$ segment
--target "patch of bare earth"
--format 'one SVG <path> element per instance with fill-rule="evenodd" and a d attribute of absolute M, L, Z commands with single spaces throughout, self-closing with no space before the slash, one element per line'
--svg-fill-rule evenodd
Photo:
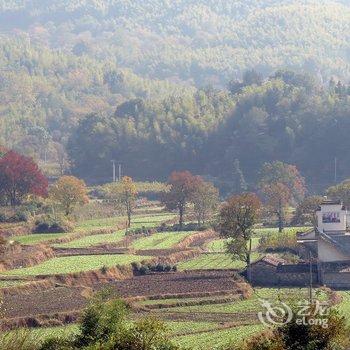
<path fill-rule="evenodd" d="M 123 281 L 116 281 L 109 284 L 121 297 L 128 297 L 147 296 L 162 295 L 187 294 L 205 292 L 209 293 L 211 292 L 233 290 L 237 287 L 237 279 L 235 275 L 232 271 L 199 271 L 201 272 L 192 271 L 188 272 L 167 273 L 141 276 L 137 276 Z M 103 284 L 97 286 L 100 290 L 105 286 Z"/>

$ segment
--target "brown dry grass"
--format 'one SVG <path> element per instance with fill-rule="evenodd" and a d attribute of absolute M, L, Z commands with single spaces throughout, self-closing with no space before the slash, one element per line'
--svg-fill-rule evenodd
<path fill-rule="evenodd" d="M 81 314 L 81 310 L 71 310 L 73 311 L 51 314 L 47 315 L 45 314 L 32 316 L 11 318 L 3 319 L 0 328 L 2 331 L 6 331 L 11 330 L 23 328 L 29 328 L 62 326 L 66 324 L 77 322 Z"/>
<path fill-rule="evenodd" d="M 178 249 L 183 249 L 187 248 L 191 246 L 195 246 L 197 242 L 198 243 L 202 242 L 206 240 L 213 239 L 217 237 L 217 233 L 215 231 L 211 230 L 205 230 L 207 231 L 198 232 L 192 235 L 186 237 L 174 247 Z"/>
<path fill-rule="evenodd" d="M 340 304 L 342 301 L 342 297 L 338 292 L 327 287 L 323 286 L 324 287 L 319 288 L 327 294 L 328 300 L 331 306 L 334 306 Z"/>
<path fill-rule="evenodd" d="M 100 270 L 102 269 L 62 275 L 48 276 L 45 277 L 50 278 L 57 283 L 69 286 L 91 286 L 95 284 L 102 283 L 112 282 L 116 280 L 123 280 L 134 277 L 131 266 L 119 266 L 115 267 L 108 268 L 104 271 Z"/>
<path fill-rule="evenodd" d="M 0 224 L 0 236 L 6 238 L 8 238 L 14 236 L 18 236 L 30 234 L 32 233 L 33 225 L 29 223 L 3 223 L 5 224 Z"/>
<path fill-rule="evenodd" d="M 38 280 L 30 281 L 29 279 L 28 283 L 21 285 L 10 287 L 2 288 L 0 292 L 4 295 L 23 295 L 31 293 L 35 293 L 35 291 L 40 290 L 47 289 L 55 286 L 55 282 L 51 280 L 47 279 L 48 280 Z"/>
<path fill-rule="evenodd" d="M 200 255 L 202 251 L 201 250 L 197 248 L 198 249 L 193 249 L 184 251 L 176 252 L 169 255 L 168 256 L 160 257 L 157 259 L 153 259 L 153 261 L 161 263 L 171 264 L 172 265 L 185 260 L 189 260 L 194 258 Z"/>
<path fill-rule="evenodd" d="M 55 255 L 52 249 L 49 247 L 41 244 L 33 246 L 24 246 L 17 243 L 7 245 L 1 255 L 0 264 L 0 271 L 5 271 L 11 269 L 22 267 L 27 267 L 35 265 L 41 263 L 46 260 L 53 258 Z"/>
<path fill-rule="evenodd" d="M 58 238 L 53 240 L 45 241 L 41 242 L 44 244 L 51 244 L 49 245 L 56 244 L 66 243 L 88 236 L 103 234 L 109 234 L 114 233 L 114 232 L 125 228 L 125 224 L 119 224 L 112 228 L 95 229 L 86 231 L 79 231 L 75 233 L 71 234 L 68 234 L 63 237 Z"/>

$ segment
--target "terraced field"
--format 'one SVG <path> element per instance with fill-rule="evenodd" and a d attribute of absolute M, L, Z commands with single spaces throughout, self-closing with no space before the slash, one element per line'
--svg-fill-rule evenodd
<path fill-rule="evenodd" d="M 66 243 L 55 244 L 54 247 L 63 248 L 83 248 L 95 246 L 103 244 L 116 244 L 122 240 L 125 236 L 125 230 L 120 230 L 113 233 L 107 234 L 98 234 L 86 236 Z"/>
<path fill-rule="evenodd" d="M 13 237 L 13 239 L 18 242 L 25 245 L 32 245 L 57 239 L 77 232 L 101 229 L 106 229 L 115 227 L 124 222 L 127 218 L 119 217 L 114 217 L 112 218 L 107 218 L 86 220 L 78 224 L 73 233 L 61 233 L 39 234 L 33 234 Z M 124 236 L 125 230 L 119 230 L 112 234 L 92 235 L 80 238 L 70 242 L 54 245 L 61 248 L 84 248 L 97 245 L 104 244 L 118 243 Z M 168 213 L 157 213 L 150 215 L 138 215 L 133 218 L 131 229 L 141 228 L 144 227 L 149 228 L 157 226 L 163 222 L 173 219 L 175 215 Z"/>
<path fill-rule="evenodd" d="M 272 288 L 258 288 L 250 299 L 244 300 L 238 300 L 232 303 L 214 304 L 210 304 L 210 297 L 196 298 L 185 298 L 177 299 L 171 298 L 145 301 L 138 303 L 144 306 L 160 303 L 164 304 L 197 300 L 207 300 L 208 304 L 192 306 L 163 308 L 158 310 L 153 309 L 151 314 L 163 319 L 171 337 L 174 342 L 185 349 L 204 350 L 218 349 L 222 346 L 226 346 L 231 343 L 237 344 L 241 341 L 261 332 L 264 328 L 258 321 L 256 317 L 248 319 L 243 318 L 250 313 L 255 314 L 262 309 L 259 299 L 265 299 L 273 301 L 280 299 L 293 302 L 302 298 L 307 298 L 307 289 L 303 288 L 284 288 L 279 290 Z M 34 330 L 30 334 L 38 338 L 38 341 L 52 335 L 59 336 L 63 336 L 76 333 L 78 330 L 77 326 L 73 325 L 65 327 L 49 328 Z M 322 298 L 326 297 L 325 293 L 318 290 L 316 294 Z M 208 315 L 216 317 L 217 321 L 208 319 Z M 131 315 L 133 319 L 140 317 L 139 314 Z M 170 320 L 175 315 L 178 320 Z M 239 320 L 246 323 L 239 323 Z M 146 317 L 147 313 L 142 316 Z"/>
<path fill-rule="evenodd" d="M 160 213 L 158 214 L 154 214 L 146 216 L 135 216 L 132 220 L 132 225 L 131 223 L 132 228 L 150 227 L 154 227 L 162 223 L 173 219 L 177 216 L 175 214 L 167 213 Z"/>
<path fill-rule="evenodd" d="M 24 245 L 31 245 L 40 243 L 46 241 L 52 240 L 63 237 L 66 234 L 62 233 L 52 233 L 48 234 L 33 234 L 21 236 L 18 236 L 14 237 L 14 240 Z"/>
<path fill-rule="evenodd" d="M 189 231 L 185 232 L 164 232 L 156 233 L 152 235 L 147 237 L 143 237 L 134 241 L 132 247 L 136 249 L 169 249 L 179 243 L 180 241 L 196 232 L 194 231 Z"/>
<path fill-rule="evenodd" d="M 170 336 L 174 342 L 174 343 L 187 349 L 213 349 L 217 346 L 224 346 L 231 342 L 243 340 L 246 337 L 257 333 L 263 329 L 261 325 L 254 325 L 244 326 L 228 329 L 220 329 L 221 325 L 219 323 L 211 322 L 193 322 L 169 321 L 164 323 L 165 324 Z M 40 328 L 30 330 L 27 336 L 28 338 L 35 339 L 38 344 L 42 342 L 49 337 L 65 338 L 78 333 L 78 326 L 74 325 L 68 325 L 70 326 L 60 327 Z M 24 330 L 10 332 L 14 334 L 28 332 Z"/>
<path fill-rule="evenodd" d="M 249 338 L 253 335 L 258 333 L 263 330 L 263 326 L 259 325 L 249 325 L 247 326 L 242 326 L 224 330 L 214 330 L 210 332 L 205 332 L 198 334 L 194 334 L 176 337 L 175 336 L 174 340 L 177 344 L 187 349 L 198 350 L 209 350 L 218 349 L 231 343 L 236 344 L 244 340 Z"/>
<path fill-rule="evenodd" d="M 217 239 L 208 243 L 206 247 L 210 252 L 225 252 L 225 245 L 226 239 Z M 259 239 L 261 238 L 255 237 L 252 240 L 252 249 L 256 249 L 259 245 Z"/>
<path fill-rule="evenodd" d="M 294 300 L 307 297 L 307 289 L 284 289 L 262 288 L 256 289 L 253 296 L 248 299 L 241 299 L 249 294 L 250 288 L 241 290 L 237 286 L 237 274 L 228 269 L 241 269 L 245 267 L 244 262 L 233 260 L 224 251 L 224 240 L 216 239 L 208 243 L 204 240 L 197 244 L 209 251 L 190 260 L 177 263 L 179 272 L 132 277 L 128 279 L 109 282 L 107 286 L 123 297 L 147 297 L 160 299 L 143 301 L 136 303 L 139 313 L 130 315 L 134 318 L 151 315 L 163 319 L 174 342 L 185 348 L 196 350 L 211 350 L 232 342 L 236 344 L 264 329 L 257 321 L 256 313 L 262 309 L 260 299 L 277 300 L 275 299 Z M 130 243 L 135 250 L 150 250 L 142 255 L 114 254 L 111 248 L 107 255 L 104 247 L 95 246 L 118 244 L 125 238 L 125 231 L 116 229 L 126 218 L 120 217 L 100 219 L 87 220 L 79 224 L 72 234 L 83 231 L 88 233 L 93 230 L 105 228 L 116 228 L 114 233 L 87 235 L 66 243 L 55 244 L 54 248 L 68 248 L 61 250 L 69 256 L 56 257 L 34 266 L 8 271 L 2 275 L 11 277 L 16 276 L 25 277 L 74 273 L 121 265 L 127 265 L 133 262 L 152 259 L 158 254 L 167 255 L 173 247 L 195 232 L 162 232 L 137 238 Z M 8 304 L 8 317 L 31 317 L 34 309 L 36 315 L 55 315 L 61 312 L 68 312 L 75 308 L 83 308 L 87 302 L 83 287 L 74 288 L 67 286 L 45 290 L 41 290 L 22 301 L 22 295 L 9 295 L 4 299 Z M 132 221 L 132 229 L 157 227 L 163 222 L 173 219 L 176 215 L 160 212 L 149 215 L 135 215 Z M 45 328 L 31 331 L 31 335 L 40 339 L 50 336 L 64 336 L 75 333 L 79 330 L 75 324 L 65 327 Z M 19 242 L 29 245 L 64 237 L 64 234 L 36 234 L 16 237 Z M 277 229 L 264 228 L 257 229 L 253 242 L 253 249 L 257 248 L 260 237 L 276 231 Z M 350 294 L 344 294 L 344 299 L 340 307 L 346 313 L 350 313 Z M 0 287 L 16 286 L 26 282 L 20 281 L 0 281 Z M 91 287 L 96 291 L 105 289 L 106 281 L 99 281 Z M 292 232 L 300 231 L 304 228 L 287 228 Z M 252 258 L 256 260 L 261 256 L 255 251 Z M 221 269 L 221 271 L 197 271 L 197 270 Z M 100 249 L 102 255 L 93 255 Z M 54 249 L 57 255 L 61 253 L 59 249 Z M 69 248 L 83 248 L 77 251 Z M 151 250 L 158 250 L 154 254 Z"/>
<path fill-rule="evenodd" d="M 35 266 L 7 271 L 3 275 L 29 276 L 44 275 L 66 274 L 99 269 L 104 266 L 109 267 L 117 265 L 125 265 L 135 261 L 140 261 L 151 258 L 148 256 L 140 256 L 119 254 L 121 255 L 97 255 L 77 256 L 73 256 L 54 258 Z"/>
<path fill-rule="evenodd" d="M 233 260 L 228 254 L 222 253 L 204 253 L 199 256 L 193 259 L 179 263 L 178 266 L 179 270 L 186 270 L 207 269 L 243 269 L 245 266 L 245 262 L 238 260 Z M 259 253 L 252 253 L 252 259 L 253 261 L 259 258 Z"/>
<path fill-rule="evenodd" d="M 4 288 L 13 287 L 25 284 L 26 283 L 25 281 L 17 280 L 0 280 L 0 288 Z"/>
<path fill-rule="evenodd" d="M 240 300 L 228 303 L 188 306 L 183 306 L 167 308 L 163 308 L 161 312 L 199 313 L 226 313 L 257 312 L 262 310 L 260 299 L 269 300 L 273 302 L 280 299 L 286 302 L 290 301 L 291 302 L 298 299 L 308 299 L 308 290 L 305 288 L 283 288 L 279 290 L 274 288 L 257 288 L 252 298 L 244 300 Z M 163 303 L 163 300 L 158 300 L 159 303 Z M 324 293 L 322 297 L 325 297 Z"/>
<path fill-rule="evenodd" d="M 271 234 L 272 233 L 278 233 L 278 228 L 258 228 L 254 230 L 256 236 L 259 237 L 260 237 Z M 312 227 L 287 227 L 282 231 L 285 233 L 293 233 L 302 232 L 307 230 L 311 228 Z"/>

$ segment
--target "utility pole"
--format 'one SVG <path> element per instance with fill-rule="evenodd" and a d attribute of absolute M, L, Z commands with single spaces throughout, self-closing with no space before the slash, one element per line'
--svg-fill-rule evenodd
<path fill-rule="evenodd" d="M 111 160 L 113 169 L 113 182 L 116 182 L 116 171 L 115 160 Z"/>
<path fill-rule="evenodd" d="M 309 251 L 309 261 L 310 277 L 309 291 L 309 295 L 310 305 L 311 305 L 313 301 L 312 288 L 313 282 L 313 278 L 312 273 L 313 275 L 312 257 L 311 251 Z"/>
<path fill-rule="evenodd" d="M 121 181 L 122 171 L 122 166 L 120 162 L 118 165 L 118 171 L 119 169 L 118 173 L 118 177 L 119 183 Z"/>
<path fill-rule="evenodd" d="M 252 281 L 252 277 L 251 264 L 251 260 L 252 244 L 252 238 L 250 238 L 249 243 L 249 262 L 247 268 L 247 278 L 249 283 L 253 282 Z"/>
<path fill-rule="evenodd" d="M 337 183 L 337 157 L 335 157 L 334 162 L 334 183 Z"/>

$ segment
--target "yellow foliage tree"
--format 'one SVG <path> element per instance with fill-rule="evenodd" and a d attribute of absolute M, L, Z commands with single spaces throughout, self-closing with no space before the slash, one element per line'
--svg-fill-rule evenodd
<path fill-rule="evenodd" d="M 63 210 L 66 216 L 69 216 L 77 205 L 83 205 L 89 202 L 89 199 L 87 193 L 87 188 L 85 182 L 73 176 L 63 176 L 49 189 L 49 196 L 52 201 L 59 203 Z"/>
<path fill-rule="evenodd" d="M 110 197 L 118 203 L 120 203 L 125 209 L 128 218 L 127 221 L 127 226 L 130 227 L 131 223 L 131 217 L 133 209 L 134 208 L 137 196 L 137 189 L 136 185 L 131 177 L 124 176 L 120 182 L 113 184 L 108 186 L 109 197 Z"/>

